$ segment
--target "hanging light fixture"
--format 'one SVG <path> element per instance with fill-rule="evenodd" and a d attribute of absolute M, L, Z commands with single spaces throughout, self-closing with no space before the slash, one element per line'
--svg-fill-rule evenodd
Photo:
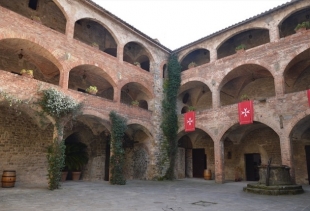
<path fill-rule="evenodd" d="M 22 53 L 23 49 L 21 49 L 19 55 L 18 53 L 18 58 L 21 59 L 22 59 L 24 55 Z"/>

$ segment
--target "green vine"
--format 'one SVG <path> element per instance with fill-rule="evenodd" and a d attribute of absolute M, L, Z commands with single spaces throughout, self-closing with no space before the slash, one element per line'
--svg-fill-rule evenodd
<path fill-rule="evenodd" d="M 164 98 L 162 102 L 163 111 L 162 115 L 163 119 L 161 126 L 164 136 L 163 146 L 166 150 L 167 155 L 166 155 L 169 162 L 169 166 L 165 174 L 164 178 L 170 180 L 174 179 L 174 168 L 177 150 L 177 142 L 178 122 L 178 118 L 176 110 L 177 99 L 178 91 L 180 86 L 181 80 L 181 66 L 177 59 L 177 55 L 173 55 L 169 58 L 168 67 L 168 79 L 164 83 L 163 90 L 164 88 Z"/>
<path fill-rule="evenodd" d="M 42 91 L 43 97 L 37 102 L 41 107 L 43 112 L 51 116 L 56 122 L 55 126 L 57 130 L 57 133 L 52 144 L 48 148 L 47 154 L 48 166 L 48 182 L 50 190 L 58 189 L 60 186 L 61 172 L 65 165 L 65 145 L 63 139 L 62 141 L 64 123 L 71 118 L 73 118 L 78 114 L 81 109 L 82 105 L 70 97 L 65 95 L 61 92 L 55 89 L 51 88 Z"/>
<path fill-rule="evenodd" d="M 48 175 L 47 174 L 48 179 L 49 189 L 52 190 L 56 189 L 60 187 L 61 171 L 64 166 L 65 158 L 65 146 L 64 141 L 58 142 L 59 141 L 55 141 L 49 146 L 48 147 L 47 155 L 48 169 L 47 167 Z"/>
<path fill-rule="evenodd" d="M 111 174 L 110 183 L 112 184 L 125 185 L 126 183 L 126 179 L 125 179 L 123 174 L 124 158 L 125 153 L 124 151 L 123 144 L 124 134 L 127 128 L 126 119 L 118 115 L 113 111 L 109 113 L 109 115 L 111 123 L 111 145 L 112 155 L 110 161 L 111 170 Z"/>

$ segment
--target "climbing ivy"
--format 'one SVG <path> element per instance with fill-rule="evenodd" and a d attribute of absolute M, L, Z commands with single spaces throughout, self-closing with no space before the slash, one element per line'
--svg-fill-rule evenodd
<path fill-rule="evenodd" d="M 57 129 L 56 138 L 55 136 L 53 142 L 48 148 L 47 154 L 48 168 L 48 182 L 50 190 L 58 189 L 60 186 L 61 172 L 64 167 L 65 157 L 65 145 L 62 139 L 63 135 L 63 124 L 71 118 L 74 118 L 79 112 L 81 110 L 82 104 L 77 102 L 72 98 L 53 88 L 42 90 L 42 98 L 39 99 L 37 103 L 41 106 L 43 112 L 51 116 L 55 121 L 55 125 Z"/>
<path fill-rule="evenodd" d="M 109 115 L 111 123 L 111 147 L 112 155 L 110 161 L 111 170 L 111 174 L 110 183 L 112 184 L 125 185 L 126 183 L 126 179 L 125 179 L 123 174 L 124 158 L 125 153 L 124 151 L 123 144 L 124 134 L 127 128 L 127 120 L 124 118 L 118 115 L 113 111 L 109 113 Z"/>
<path fill-rule="evenodd" d="M 48 169 L 47 167 L 48 175 L 47 173 L 49 189 L 52 190 L 60 188 L 61 170 L 63 169 L 65 160 L 65 146 L 64 141 L 58 142 L 59 141 L 55 141 L 50 145 L 48 147 L 47 155 Z"/>
<path fill-rule="evenodd" d="M 181 75 L 180 77 L 181 70 L 181 66 L 177 59 L 177 55 L 174 54 L 170 56 L 168 64 L 168 78 L 164 83 L 163 89 L 164 93 L 164 97 L 162 103 L 163 110 L 162 112 L 163 120 L 161 126 L 164 136 L 163 146 L 165 149 L 167 154 L 167 158 L 169 161 L 169 166 L 165 174 L 164 178 L 170 180 L 174 179 L 174 168 L 177 150 L 177 142 L 178 122 L 178 118 L 176 110 L 177 96 L 181 81 Z"/>

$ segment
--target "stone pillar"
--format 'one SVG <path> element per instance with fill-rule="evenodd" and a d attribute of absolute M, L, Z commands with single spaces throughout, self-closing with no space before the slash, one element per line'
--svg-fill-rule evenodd
<path fill-rule="evenodd" d="M 186 171 L 185 171 L 186 173 L 185 177 L 192 178 L 193 176 L 193 170 L 192 163 L 193 165 L 192 158 L 192 149 L 186 149 Z"/>
<path fill-rule="evenodd" d="M 113 101 L 119 103 L 120 103 L 120 99 L 121 95 L 120 97 L 121 93 L 118 87 L 113 87 L 114 92 L 113 97 Z"/>
<path fill-rule="evenodd" d="M 270 41 L 271 42 L 275 42 L 279 41 L 280 37 L 279 28 L 278 29 L 278 24 L 274 25 L 271 25 L 273 26 L 269 29 Z"/>
<path fill-rule="evenodd" d="M 220 92 L 216 89 L 211 90 L 212 92 L 212 103 L 213 109 L 219 108 L 220 106 Z"/>
<path fill-rule="evenodd" d="M 217 49 L 216 48 L 212 48 L 211 50 L 210 48 L 210 63 L 216 61 L 217 59 Z"/>
<path fill-rule="evenodd" d="M 124 46 L 119 44 L 117 47 L 117 57 L 119 62 L 123 62 L 123 58 Z"/>
<path fill-rule="evenodd" d="M 293 184 L 295 184 L 295 167 L 293 161 L 293 155 L 292 150 L 291 141 L 288 135 L 284 135 L 280 136 L 280 141 L 281 155 L 282 165 L 285 165 L 290 167 L 290 173 Z"/>
<path fill-rule="evenodd" d="M 153 81 L 154 85 L 153 89 L 154 93 L 153 104 L 152 109 L 153 107 L 153 114 L 151 118 L 151 119 L 153 123 L 153 128 L 151 132 L 153 136 L 153 144 L 151 153 L 151 165 L 152 165 L 150 169 L 152 169 L 153 173 L 152 177 L 154 178 L 163 176 L 164 172 L 165 174 L 166 165 L 161 163 L 163 154 L 165 150 L 160 148 L 162 147 L 163 135 L 162 130 L 160 126 L 162 121 L 162 108 L 163 90 L 162 85 L 163 87 L 163 80 L 161 76 L 161 67 L 160 63 L 156 62 L 153 62 L 152 66 L 153 72 Z"/>
<path fill-rule="evenodd" d="M 60 73 L 59 86 L 64 89 L 68 89 L 69 73 L 69 71 L 60 71 Z"/>
<path fill-rule="evenodd" d="M 284 79 L 282 75 L 277 75 L 277 77 L 276 75 L 274 79 L 275 87 L 275 92 L 276 96 L 282 96 L 284 93 Z"/>
<path fill-rule="evenodd" d="M 225 181 L 224 164 L 224 145 L 222 141 L 218 140 L 214 140 L 214 148 L 215 166 L 215 182 L 218 183 L 224 183 Z"/>
<path fill-rule="evenodd" d="M 68 19 L 66 25 L 66 36 L 68 40 L 71 39 L 73 39 L 74 35 L 74 30 L 75 22 L 71 21 L 73 20 Z"/>

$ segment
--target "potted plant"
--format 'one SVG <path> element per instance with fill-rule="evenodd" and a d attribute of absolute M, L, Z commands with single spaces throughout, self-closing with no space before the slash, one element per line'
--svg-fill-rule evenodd
<path fill-rule="evenodd" d="M 21 75 L 29 78 L 33 78 L 33 70 L 30 70 L 22 69 L 20 73 Z"/>
<path fill-rule="evenodd" d="M 246 46 L 243 44 L 238 45 L 235 49 L 235 50 L 237 53 L 240 52 L 244 52 Z"/>
<path fill-rule="evenodd" d="M 190 69 L 196 67 L 196 63 L 195 62 L 191 62 L 190 64 L 189 62 L 188 69 Z"/>
<path fill-rule="evenodd" d="M 91 86 L 87 88 L 86 91 L 87 92 L 91 94 L 96 95 L 96 94 L 98 91 L 97 87 L 95 86 Z"/>
<path fill-rule="evenodd" d="M 130 103 L 134 106 L 139 106 L 139 101 L 137 100 L 135 100 Z"/>
<path fill-rule="evenodd" d="M 93 42 L 92 44 L 92 48 L 93 47 L 97 49 L 99 49 L 99 44 L 95 42 Z"/>
<path fill-rule="evenodd" d="M 142 67 L 141 66 L 139 62 L 134 62 L 134 65 L 138 67 Z"/>
<path fill-rule="evenodd" d="M 65 154 L 65 169 L 67 169 L 72 172 L 72 180 L 78 180 L 80 179 L 81 171 L 82 167 L 88 162 L 88 154 L 86 150 L 87 149 L 87 145 L 83 143 L 79 142 L 72 142 L 64 144 L 66 145 Z"/>
<path fill-rule="evenodd" d="M 40 17 L 36 15 L 32 15 L 31 18 L 32 20 L 38 23 L 42 23 Z"/>
<path fill-rule="evenodd" d="M 249 99 L 248 95 L 246 94 L 242 94 L 240 98 L 241 101 L 248 101 Z"/>
<path fill-rule="evenodd" d="M 189 106 L 188 111 L 195 111 L 197 109 L 193 106 Z"/>
<path fill-rule="evenodd" d="M 305 31 L 306 30 L 310 28 L 310 22 L 309 21 L 305 21 L 305 22 L 300 23 L 296 26 L 294 30 L 297 32 Z"/>

